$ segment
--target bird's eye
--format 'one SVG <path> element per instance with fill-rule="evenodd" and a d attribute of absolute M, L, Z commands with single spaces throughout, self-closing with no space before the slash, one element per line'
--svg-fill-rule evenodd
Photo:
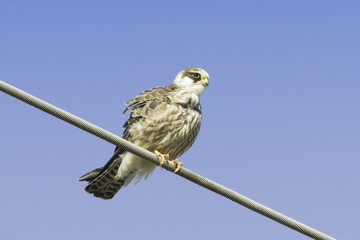
<path fill-rule="evenodd" d="M 192 73 L 192 77 L 196 78 L 194 79 L 199 79 L 200 78 L 200 74 L 198 73 Z"/>

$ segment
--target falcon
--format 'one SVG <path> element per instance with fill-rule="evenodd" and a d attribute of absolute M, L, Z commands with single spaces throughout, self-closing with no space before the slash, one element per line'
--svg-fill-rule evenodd
<path fill-rule="evenodd" d="M 124 129 L 123 138 L 148 150 L 154 152 L 161 161 L 160 166 L 167 160 L 174 159 L 170 161 L 177 163 L 175 173 L 181 168 L 182 164 L 177 159 L 192 146 L 199 132 L 202 118 L 202 109 L 200 103 L 200 98 L 205 89 L 209 84 L 209 76 L 207 72 L 202 69 L 189 67 L 183 70 L 178 73 L 173 83 L 169 86 L 153 88 L 143 92 L 133 99 L 124 103 L 128 105 L 124 112 L 131 111 L 130 117 L 125 123 L 123 127 Z M 143 178 L 147 178 L 155 169 L 156 165 L 138 156 L 120 148 L 116 147 L 114 154 L 106 164 L 80 177 L 78 181 L 85 181 L 89 182 L 85 189 L 86 192 L 103 199 L 112 199 L 115 195 L 123 186 L 126 187 L 135 177 L 137 182 Z"/>

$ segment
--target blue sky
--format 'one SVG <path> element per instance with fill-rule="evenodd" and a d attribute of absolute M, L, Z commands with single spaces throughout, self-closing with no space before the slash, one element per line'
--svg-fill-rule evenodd
<path fill-rule="evenodd" d="M 148 88 L 171 84 L 178 71 L 190 66 L 203 68 L 210 73 L 210 85 L 202 96 L 203 120 L 200 135 L 192 148 L 181 157 L 185 167 L 232 189 L 250 198 L 338 239 L 353 239 L 360 236 L 359 222 L 360 118 L 360 76 L 359 72 L 360 52 L 360 4 L 355 1 L 73 1 L 2 1 L 0 12 L 0 79 L 119 135 L 127 116 L 122 116 L 125 102 Z M 308 239 L 298 233 L 164 170 L 157 169 L 149 179 L 123 189 L 110 201 L 97 199 L 83 192 L 85 184 L 77 182 L 78 176 L 105 163 L 112 153 L 114 146 L 0 92 L 1 122 L 0 153 L 2 190 L 0 204 L 0 239 L 12 240 L 25 239 L 229 239 Z"/>

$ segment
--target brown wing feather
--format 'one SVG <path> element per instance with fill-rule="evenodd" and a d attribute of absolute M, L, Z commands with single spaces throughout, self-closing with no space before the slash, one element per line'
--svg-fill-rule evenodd
<path fill-rule="evenodd" d="M 157 150 L 161 152 L 169 154 L 171 158 L 176 158 L 183 154 L 194 142 L 200 129 L 201 121 L 201 106 L 192 99 L 186 97 L 187 92 L 178 92 L 179 87 L 175 85 L 171 85 L 167 87 L 155 88 L 144 92 L 135 98 L 125 103 L 130 104 L 125 111 L 131 110 L 130 118 L 124 125 L 124 138 L 151 151 Z M 177 100 L 181 99 L 175 94 L 184 94 L 182 103 Z M 199 113 L 200 117 L 193 113 L 194 111 Z M 142 123 L 140 125 L 136 123 Z"/>
<path fill-rule="evenodd" d="M 150 89 L 145 91 L 139 95 L 135 98 L 124 103 L 130 105 L 124 110 L 123 114 L 124 114 L 131 109 L 131 113 L 129 119 L 125 122 L 124 126 L 125 130 L 123 134 L 123 138 L 127 140 L 131 140 L 131 136 L 128 130 L 131 125 L 137 122 L 142 118 L 148 115 L 152 111 L 156 109 L 159 106 L 164 103 L 170 104 L 172 102 L 168 96 L 169 93 L 174 91 L 180 87 L 173 84 L 165 87 L 159 87 Z"/>

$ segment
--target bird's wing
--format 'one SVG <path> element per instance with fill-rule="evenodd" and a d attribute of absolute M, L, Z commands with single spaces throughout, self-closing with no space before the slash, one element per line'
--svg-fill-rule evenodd
<path fill-rule="evenodd" d="M 123 138 L 127 140 L 131 140 L 131 135 L 129 129 L 131 125 L 135 123 L 152 112 L 159 106 L 163 104 L 170 104 L 171 102 L 168 96 L 169 93 L 175 91 L 178 87 L 175 85 L 169 85 L 171 86 L 153 88 L 145 91 L 139 95 L 135 98 L 126 102 L 129 106 L 124 110 L 123 115 L 129 110 L 131 110 L 131 114 L 129 118 L 125 123 L 123 127 L 125 128 L 123 135 Z M 97 174 L 93 173 L 94 177 L 100 176 L 104 172 L 111 166 L 114 161 L 118 159 L 120 154 L 125 151 L 116 146 L 113 156 L 109 159 L 105 166 L 97 169 Z"/>
<path fill-rule="evenodd" d="M 131 109 L 131 114 L 129 118 L 124 125 L 125 130 L 123 134 L 123 138 L 127 140 L 131 140 L 131 135 L 129 129 L 131 125 L 135 123 L 149 114 L 153 111 L 159 106 L 165 104 L 170 104 L 171 102 L 168 96 L 169 93 L 175 91 L 178 87 L 176 85 L 172 85 L 165 87 L 160 87 L 154 88 L 147 90 L 140 94 L 135 98 L 126 102 L 129 106 L 125 109 L 124 113 Z M 114 153 L 105 165 L 94 170 L 80 177 L 79 181 L 86 181 L 90 182 L 100 176 L 112 166 L 115 161 L 120 159 L 120 154 L 124 153 L 124 150 L 116 146 Z"/>
<path fill-rule="evenodd" d="M 171 100 L 168 95 L 178 89 L 178 86 L 173 84 L 165 87 L 159 87 L 150 89 L 142 93 L 135 98 L 126 102 L 125 102 L 129 106 L 124 110 L 123 114 L 124 114 L 131 109 L 131 113 L 129 119 L 125 122 L 124 126 L 125 130 L 123 134 L 123 138 L 127 140 L 131 140 L 131 135 L 128 129 L 135 123 L 149 115 L 157 108 L 165 104 L 171 104 Z"/>

